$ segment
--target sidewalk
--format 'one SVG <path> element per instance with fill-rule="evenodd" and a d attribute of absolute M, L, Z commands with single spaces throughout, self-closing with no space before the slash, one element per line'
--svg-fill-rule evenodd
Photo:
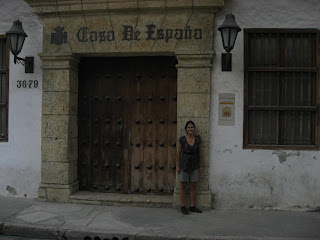
<path fill-rule="evenodd" d="M 294 240 L 298 239 L 309 240 L 320 239 L 320 212 L 261 211 L 253 210 L 217 210 L 205 211 L 201 214 L 193 213 L 189 215 L 182 215 L 178 209 L 162 208 L 149 208 L 102 206 L 94 205 L 49 203 L 28 199 L 0 197 L 0 234 L 11 236 L 13 235 L 46 239 L 89 240 L 137 240 L 194 239 L 231 239 L 239 240 L 266 239 L 277 239 Z"/>

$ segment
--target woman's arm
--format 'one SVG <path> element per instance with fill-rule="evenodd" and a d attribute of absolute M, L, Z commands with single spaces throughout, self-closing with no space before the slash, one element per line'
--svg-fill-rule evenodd
<path fill-rule="evenodd" d="M 180 174 L 180 158 L 182 146 L 180 142 L 179 143 L 179 144 L 177 152 L 176 167 L 177 173 Z"/>

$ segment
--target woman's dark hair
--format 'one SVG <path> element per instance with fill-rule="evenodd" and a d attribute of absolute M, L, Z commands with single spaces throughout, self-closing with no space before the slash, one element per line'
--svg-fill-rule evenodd
<path fill-rule="evenodd" d="M 191 120 L 187 122 L 185 126 L 185 130 L 186 130 L 188 125 L 191 124 L 192 124 L 195 129 L 196 127 L 193 121 L 192 122 Z"/>

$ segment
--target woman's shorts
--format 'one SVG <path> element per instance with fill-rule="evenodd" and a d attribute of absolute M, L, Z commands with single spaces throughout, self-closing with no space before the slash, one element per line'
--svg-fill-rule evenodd
<path fill-rule="evenodd" d="M 183 182 L 198 182 L 199 180 L 199 170 L 197 169 L 190 172 L 188 172 L 181 170 L 180 173 L 180 181 Z"/>

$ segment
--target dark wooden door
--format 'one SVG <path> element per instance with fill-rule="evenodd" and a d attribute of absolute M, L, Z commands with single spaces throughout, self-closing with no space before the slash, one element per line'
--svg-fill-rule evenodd
<path fill-rule="evenodd" d="M 176 133 L 176 125 L 177 77 L 175 65 L 175 58 L 167 57 L 136 57 L 134 58 L 89 58 L 81 61 L 79 75 L 79 171 L 80 189 L 85 190 L 105 192 L 160 193 L 172 193 L 175 179 Z"/>

